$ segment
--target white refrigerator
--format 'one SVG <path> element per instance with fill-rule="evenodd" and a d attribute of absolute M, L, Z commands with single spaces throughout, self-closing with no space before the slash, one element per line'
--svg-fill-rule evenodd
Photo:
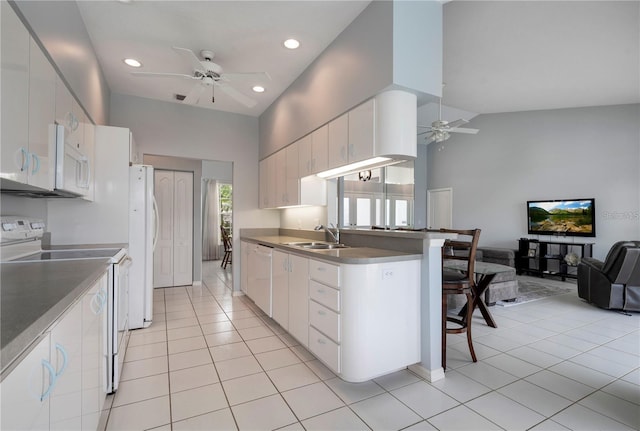
<path fill-rule="evenodd" d="M 132 165 L 130 169 L 129 218 L 129 254 L 132 260 L 129 277 L 129 315 L 130 329 L 144 328 L 149 326 L 152 322 L 153 314 L 153 251 L 157 234 L 157 209 L 154 197 L 154 180 L 153 167 L 146 165 Z"/>

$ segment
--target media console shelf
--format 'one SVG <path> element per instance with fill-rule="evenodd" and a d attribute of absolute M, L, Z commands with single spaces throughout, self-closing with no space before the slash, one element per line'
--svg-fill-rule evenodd
<path fill-rule="evenodd" d="M 581 259 L 584 257 L 591 257 L 593 243 L 574 243 L 549 241 L 521 238 L 519 241 L 519 252 L 517 262 L 517 273 L 536 275 L 541 277 L 548 276 L 560 276 L 563 282 L 567 278 L 577 278 L 577 265 L 569 265 L 565 259 L 568 253 L 573 253 Z"/>

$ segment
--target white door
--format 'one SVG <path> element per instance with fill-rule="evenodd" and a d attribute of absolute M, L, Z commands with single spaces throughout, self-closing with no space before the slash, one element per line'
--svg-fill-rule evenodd
<path fill-rule="evenodd" d="M 159 224 L 157 244 L 154 254 L 154 288 L 192 284 L 193 236 L 193 173 L 161 170 L 154 170 L 154 177 L 155 196 L 158 208 Z"/>
<path fill-rule="evenodd" d="M 443 228 L 450 229 L 452 226 L 452 188 L 444 188 L 442 189 L 427 190 L 427 206 L 428 216 L 427 225 L 429 229 L 438 229 Z"/>
<path fill-rule="evenodd" d="M 156 247 L 154 253 L 154 262 L 153 266 L 154 270 L 153 283 L 154 288 L 173 286 L 173 253 L 174 249 L 173 226 L 173 214 L 174 188 L 173 179 L 174 175 L 173 171 L 154 170 L 154 193 L 157 203 L 159 224 Z"/>
<path fill-rule="evenodd" d="M 174 179 L 174 214 L 173 283 L 174 286 L 186 285 L 191 285 L 193 281 L 192 276 L 192 255 L 193 249 L 192 245 L 193 231 L 193 172 L 175 172 Z"/>

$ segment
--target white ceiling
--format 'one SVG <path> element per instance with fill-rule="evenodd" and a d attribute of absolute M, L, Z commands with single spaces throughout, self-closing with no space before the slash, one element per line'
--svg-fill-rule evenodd
<path fill-rule="evenodd" d="M 234 87 L 258 102 L 254 108 L 247 108 L 220 91 L 215 92 L 215 104 L 211 104 L 209 98 L 201 97 L 200 106 L 228 112 L 259 116 L 354 19 L 368 5 L 370 1 L 146 1 L 134 0 L 128 3 L 117 1 L 81 1 L 77 3 L 110 88 L 111 92 L 173 102 L 176 94 L 187 94 L 193 85 L 192 81 L 170 78 L 144 78 L 131 76 L 131 67 L 125 66 L 122 60 L 128 57 L 136 58 L 144 64 L 140 71 L 193 74 L 189 63 L 173 50 L 172 46 L 188 48 L 197 54 L 204 48 L 215 52 L 214 61 L 227 72 L 267 72 L 272 80 L 262 83 L 267 90 L 259 95 L 250 89 L 256 83 L 251 80 L 234 82 Z M 294 36 L 302 44 L 296 51 L 283 48 L 282 41 Z"/>
<path fill-rule="evenodd" d="M 636 1 L 453 1 L 444 5 L 444 105 L 476 113 L 489 113 L 631 103 L 640 103 L 640 3 Z M 265 93 L 257 94 L 249 90 L 253 82 L 238 82 L 236 88 L 259 102 L 254 108 L 246 108 L 218 90 L 214 105 L 201 100 L 202 107 L 255 116 L 259 116 L 367 5 L 369 1 L 134 1 L 127 3 L 111 1 L 78 1 L 79 8 L 112 92 L 174 102 L 175 94 L 187 94 L 193 83 L 178 79 L 133 77 L 121 59 L 134 56 L 144 63 L 143 71 L 191 74 L 191 66 L 170 47 L 177 46 L 194 50 L 209 49 L 216 53 L 214 60 L 228 72 L 267 72 L 272 78 Z M 301 48 L 292 52 L 282 47 L 282 40 L 296 36 L 301 42 Z"/>

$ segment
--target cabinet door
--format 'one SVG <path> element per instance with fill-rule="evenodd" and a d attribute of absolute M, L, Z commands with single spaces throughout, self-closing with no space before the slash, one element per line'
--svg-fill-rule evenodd
<path fill-rule="evenodd" d="M 299 158 L 299 147 L 295 144 L 286 147 L 286 205 L 297 205 L 300 203 Z"/>
<path fill-rule="evenodd" d="M 289 255 L 278 251 L 274 250 L 272 254 L 272 318 L 286 330 L 288 330 L 289 298 Z"/>
<path fill-rule="evenodd" d="M 312 172 L 313 174 L 328 170 L 328 126 L 324 125 L 312 133 Z"/>
<path fill-rule="evenodd" d="M 175 173 L 174 188 L 175 186 L 173 207 L 174 215 L 174 222 L 173 281 L 172 285 L 176 286 L 191 285 L 193 281 L 193 177 L 193 172 L 182 172 L 176 171 Z"/>
<path fill-rule="evenodd" d="M 2 413 L 0 419 L 0 429 L 5 430 L 38 430 L 49 429 L 50 396 L 55 372 L 49 361 L 50 338 L 47 332 L 35 347 L 10 373 L 0 384 L 0 390 L 2 402 Z"/>
<path fill-rule="evenodd" d="M 101 412 L 106 396 L 106 346 L 107 304 L 107 278 L 106 274 L 93 285 L 82 298 L 82 413 L 81 425 L 83 430 L 97 430 L 98 424 Z"/>
<path fill-rule="evenodd" d="M 374 100 L 372 99 L 355 108 L 348 113 L 348 120 L 349 124 L 348 129 L 349 142 L 348 149 L 348 155 L 349 163 L 360 161 L 373 157 L 374 152 L 375 132 L 375 121 Z"/>
<path fill-rule="evenodd" d="M 173 262 L 174 242 L 173 231 L 174 221 L 173 204 L 174 198 L 173 171 L 154 170 L 154 193 L 157 203 L 159 222 L 156 247 L 153 256 L 153 282 L 154 288 L 173 286 Z"/>
<path fill-rule="evenodd" d="M 289 292 L 289 333 L 297 339 L 300 343 L 306 347 L 308 346 L 308 335 L 309 313 L 308 309 L 309 297 L 308 291 L 309 271 L 309 260 L 300 256 L 290 255 Z"/>
<path fill-rule="evenodd" d="M 74 127 L 77 129 L 76 119 L 73 114 L 73 98 L 70 92 L 60 77 L 61 76 L 56 76 L 55 114 L 56 123 L 65 127 L 65 136 L 68 137 Z"/>
<path fill-rule="evenodd" d="M 275 177 L 275 206 L 279 207 L 287 205 L 286 186 L 286 150 L 282 150 L 277 152 L 274 156 L 270 156 L 275 158 L 275 169 L 273 173 Z"/>
<path fill-rule="evenodd" d="M 269 208 L 268 193 L 268 176 L 269 176 L 267 159 L 264 159 L 259 162 L 259 207 L 262 209 Z"/>
<path fill-rule="evenodd" d="M 300 178 L 308 176 L 312 174 L 312 156 L 311 139 L 311 135 L 307 135 L 299 140 L 293 145 L 298 145 L 299 157 L 299 174 Z"/>
<path fill-rule="evenodd" d="M 55 154 L 55 139 L 53 126 L 55 119 L 56 72 L 35 41 L 31 37 L 30 42 L 29 93 L 29 116 L 28 133 L 30 160 L 28 172 L 28 184 L 47 189 L 52 191 L 54 184 Z"/>
<path fill-rule="evenodd" d="M 50 429 L 63 431 L 70 430 L 78 430 L 82 428 L 82 335 L 82 302 L 78 302 L 51 330 L 51 362 L 54 368 L 56 376 L 56 384 L 50 398 Z"/>
<path fill-rule="evenodd" d="M 347 113 L 330 122 L 328 125 L 328 168 L 331 169 L 348 164 L 348 141 L 349 137 L 348 132 L 348 113 Z"/>
<path fill-rule="evenodd" d="M 0 133 L 1 138 L 0 175 L 5 178 L 23 183 L 27 183 L 27 173 L 29 160 L 28 147 L 28 118 L 29 86 L 29 52 L 30 38 L 28 32 L 12 9 L 8 2 L 4 1 L 0 3 L 1 24 L 0 28 L 1 52 L 0 78 L 1 84 L 0 93 L 2 94 L 0 111 L 2 127 Z"/>

